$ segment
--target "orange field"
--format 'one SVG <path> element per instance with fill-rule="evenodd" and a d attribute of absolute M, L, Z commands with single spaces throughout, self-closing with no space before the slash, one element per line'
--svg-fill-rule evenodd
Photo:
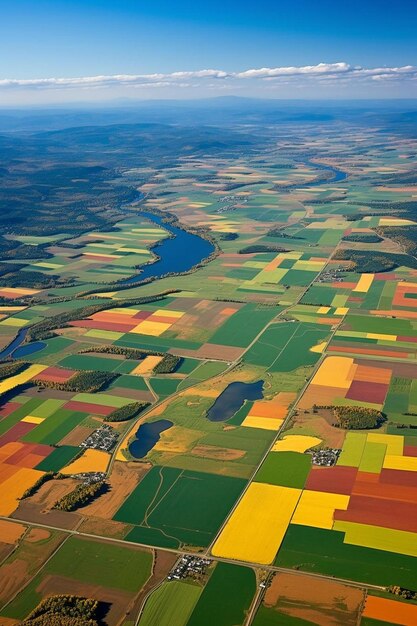
<path fill-rule="evenodd" d="M 410 626 L 417 623 L 417 605 L 413 605 L 389 599 L 372 596 L 368 596 L 366 602 L 363 616 L 373 619 L 393 624 L 397 624 L 405 626 Z"/>

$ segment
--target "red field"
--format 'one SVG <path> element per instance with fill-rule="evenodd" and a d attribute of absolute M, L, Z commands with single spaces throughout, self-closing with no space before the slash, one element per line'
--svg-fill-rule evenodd
<path fill-rule="evenodd" d="M 354 486 L 357 474 L 357 468 L 340 466 L 333 466 L 335 467 L 327 468 L 313 467 L 309 474 L 305 487 L 307 489 L 315 491 L 321 491 L 331 493 L 350 495 Z"/>
<path fill-rule="evenodd" d="M 98 404 L 74 401 L 68 401 L 63 407 L 63 408 L 74 411 L 78 411 L 86 413 L 95 414 L 105 416 L 109 415 L 114 409 L 114 407 L 105 406 Z"/>
<path fill-rule="evenodd" d="M 340 510 L 335 511 L 334 519 L 378 526 L 417 533 L 417 503 L 400 502 L 376 497 L 369 497 L 353 495 L 350 498 L 348 510 L 344 511 Z"/>
<path fill-rule="evenodd" d="M 59 383 L 68 381 L 75 373 L 75 371 L 68 369 L 57 367 L 50 366 L 46 369 L 37 376 L 38 379 L 44 381 L 56 382 Z"/>

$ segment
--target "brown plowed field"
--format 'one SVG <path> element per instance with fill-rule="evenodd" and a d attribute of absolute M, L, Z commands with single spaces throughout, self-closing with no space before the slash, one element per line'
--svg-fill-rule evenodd
<path fill-rule="evenodd" d="M 80 521 L 80 516 L 75 513 L 71 513 L 57 510 L 50 510 L 45 512 L 41 506 L 23 500 L 19 505 L 18 509 L 10 517 L 28 522 L 44 524 L 59 528 L 68 529 L 74 529 Z"/>
<path fill-rule="evenodd" d="M 0 569 L 0 602 L 2 604 L 11 598 L 27 580 L 28 576 L 28 564 L 24 560 L 17 559 L 12 562 L 4 564 Z"/>
<path fill-rule="evenodd" d="M 49 530 L 41 528 L 32 528 L 28 534 L 25 540 L 30 543 L 36 543 L 40 541 L 43 541 L 49 538 L 51 534 Z"/>
<path fill-rule="evenodd" d="M 329 580 L 319 579 L 303 575 L 289 574 L 277 574 L 273 580 L 265 595 L 264 604 L 269 607 L 274 607 L 284 614 L 309 621 L 320 626 L 357 626 L 364 595 L 363 590 L 351 587 Z"/>
<path fill-rule="evenodd" d="M 60 445 L 66 445 L 77 446 L 87 438 L 95 429 L 87 427 L 81 426 L 76 426 L 73 430 L 60 441 Z"/>
<path fill-rule="evenodd" d="M 132 528 L 133 530 L 133 525 L 106 519 L 94 517 L 86 517 L 78 529 L 81 532 L 91 534 L 100 537 L 108 537 L 116 539 L 123 539 Z"/>

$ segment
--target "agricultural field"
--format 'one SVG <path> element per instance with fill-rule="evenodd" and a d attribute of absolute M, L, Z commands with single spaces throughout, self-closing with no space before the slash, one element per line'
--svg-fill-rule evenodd
<path fill-rule="evenodd" d="M 70 593 L 77 595 L 92 593 L 96 599 L 108 606 L 106 621 L 110 624 L 117 624 L 126 609 L 151 575 L 152 555 L 148 552 L 77 538 L 68 538 L 60 548 L 14 600 L 1 610 L 1 615 L 14 619 L 23 619 L 38 603 L 44 597 L 51 594 Z"/>
<path fill-rule="evenodd" d="M 417 507 L 417 266 L 414 245 L 416 222 L 415 184 L 397 182 L 413 175 L 416 140 L 389 127 L 389 150 L 382 118 L 371 128 L 340 118 L 328 123 L 287 122 L 232 129 L 223 148 L 208 129 L 155 128 L 155 137 L 133 128 L 134 138 L 149 147 L 138 155 L 126 128 L 97 130 L 97 161 L 105 146 L 105 165 L 97 171 L 89 150 L 68 130 L 50 150 L 51 203 L 69 212 L 61 224 L 51 205 L 35 213 L 43 228 L 27 219 L 28 210 L 16 207 L 20 222 L 0 245 L 5 255 L 0 268 L 0 557 L 0 624 L 15 626 L 47 595 L 82 594 L 100 602 L 102 626 L 259 626 L 411 624 L 415 622 Z M 35 185 L 41 165 L 28 156 L 19 169 L 11 163 L 9 185 Z M 177 576 L 174 570 L 184 555 L 208 560 L 204 567 Z M 80 166 L 66 167 L 76 145 Z"/>

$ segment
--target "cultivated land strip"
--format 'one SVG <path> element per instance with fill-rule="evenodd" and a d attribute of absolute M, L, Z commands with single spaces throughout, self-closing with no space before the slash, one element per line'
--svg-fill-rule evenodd
<path fill-rule="evenodd" d="M 74 529 L 66 529 L 46 524 L 29 522 L 25 520 L 17 518 L 9 518 L 0 516 L 0 519 L 5 520 L 28 524 L 32 527 L 58 531 L 66 534 L 69 536 L 78 536 L 91 539 L 129 546 L 143 548 L 149 551 L 156 550 L 163 551 L 184 556 L 196 556 L 196 552 L 179 549 L 154 547 L 147 544 L 143 544 L 139 542 L 134 542 L 124 539 L 114 538 L 102 535 L 88 533 Z M 309 572 L 305 572 L 289 568 L 285 568 L 272 565 L 260 565 L 256 563 L 245 562 L 221 557 L 214 557 L 212 560 L 231 564 L 235 564 L 255 568 L 259 568 L 271 572 L 279 572 L 299 574 L 304 576 L 306 575 L 321 579 L 329 579 L 356 587 L 373 589 L 382 591 L 386 589 L 385 587 L 336 577 L 329 577 L 325 575 Z M 46 563 L 44 563 L 39 570 L 40 572 Z M 58 547 L 54 552 L 58 551 Z"/>

